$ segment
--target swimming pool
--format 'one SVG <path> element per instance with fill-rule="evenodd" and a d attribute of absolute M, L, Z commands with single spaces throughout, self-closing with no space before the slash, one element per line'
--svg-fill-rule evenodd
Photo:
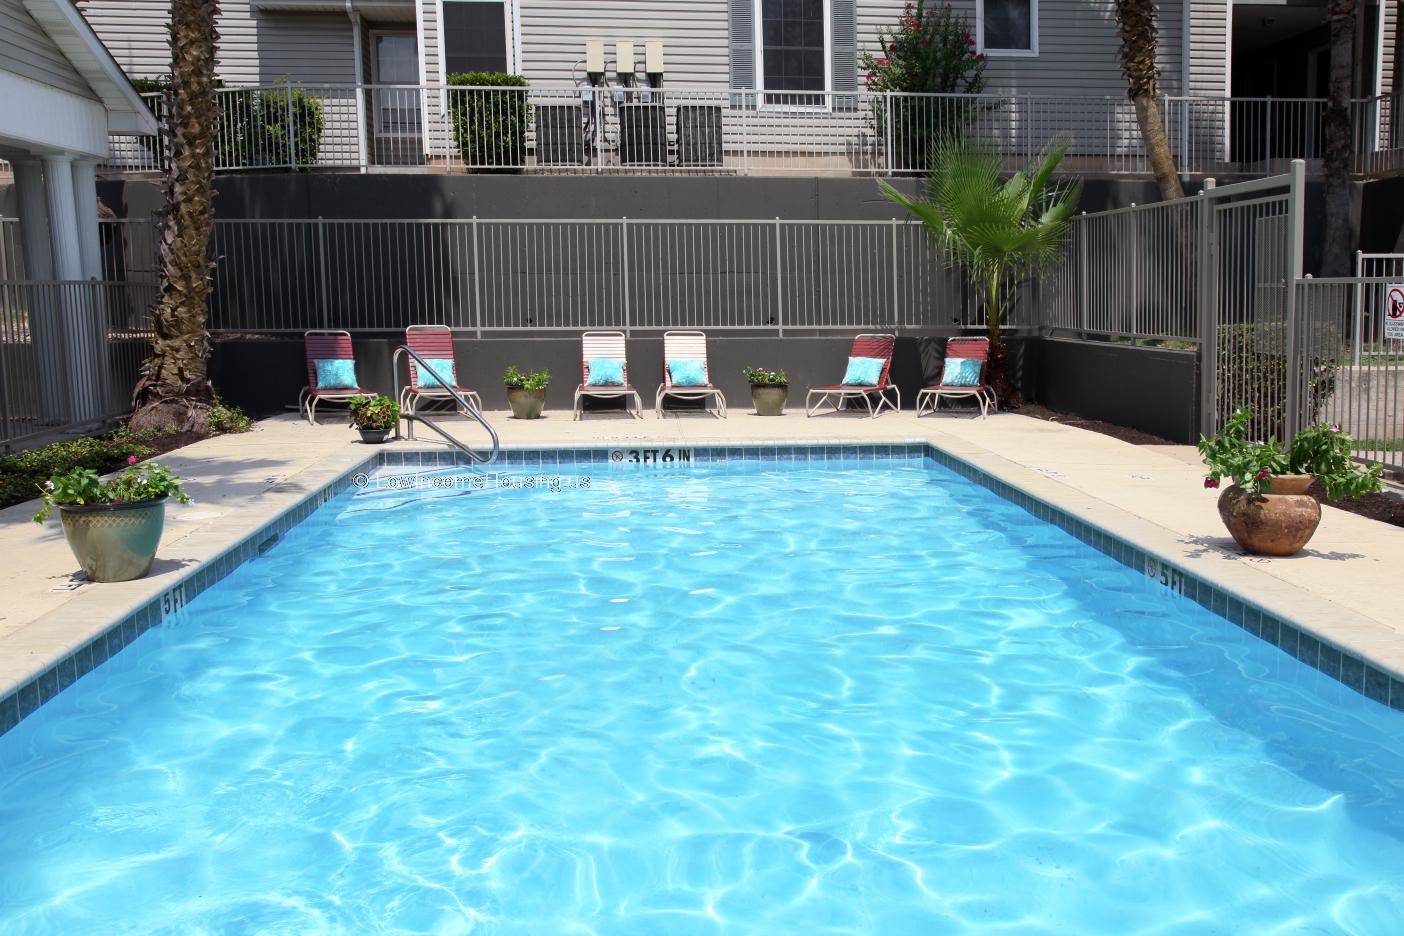
<path fill-rule="evenodd" d="M 1404 911 L 1404 719 L 931 461 L 898 461 L 522 469 L 516 476 L 565 476 L 561 484 L 385 489 L 339 495 L 277 543 L 0 738 L 0 932 L 846 933 L 1395 933 Z"/>

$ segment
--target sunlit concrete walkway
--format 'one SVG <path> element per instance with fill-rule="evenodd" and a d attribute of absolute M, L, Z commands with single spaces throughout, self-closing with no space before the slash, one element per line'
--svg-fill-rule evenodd
<path fill-rule="evenodd" d="M 573 422 L 569 413 L 549 412 L 544 419 L 521 423 L 502 413 L 488 413 L 506 446 L 655 444 L 681 446 L 746 442 L 859 441 L 880 442 L 926 440 L 1035 496 L 1071 512 L 1351 651 L 1399 677 L 1404 675 L 1404 611 L 1397 596 L 1404 530 L 1329 508 L 1310 547 L 1295 558 L 1271 559 L 1242 556 L 1224 531 L 1215 508 L 1216 492 L 1202 488 L 1203 471 L 1187 447 L 1138 447 L 1080 429 L 1005 413 L 982 420 L 964 415 L 917 418 L 906 412 L 871 419 L 843 414 L 805 419 L 802 410 L 764 419 L 738 407 L 725 420 L 699 414 L 637 419 L 606 413 Z M 0 696 L 109 624 L 169 588 L 184 571 L 217 555 L 374 452 L 332 414 L 317 428 L 290 416 L 260 422 L 253 433 L 207 440 L 159 459 L 185 478 L 196 504 L 169 507 L 167 526 L 152 575 L 138 582 L 104 585 L 82 582 L 56 519 L 42 527 L 30 522 L 33 503 L 0 511 L 0 547 L 6 560 L 0 571 Z M 483 432 L 460 419 L 450 423 L 471 444 L 483 444 Z M 391 445 L 422 448 L 435 446 L 423 438 Z"/>

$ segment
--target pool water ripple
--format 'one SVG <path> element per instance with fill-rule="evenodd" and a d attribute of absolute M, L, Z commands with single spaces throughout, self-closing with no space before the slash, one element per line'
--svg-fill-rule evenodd
<path fill-rule="evenodd" d="M 874 462 L 851 468 L 794 466 L 601 473 L 588 489 L 475 491 L 462 496 L 344 495 L 0 739 L 0 933 L 139 933 L 1061 934 L 1330 933 L 1394 936 L 1404 915 L 1404 760 L 1401 718 L 937 465 Z"/>

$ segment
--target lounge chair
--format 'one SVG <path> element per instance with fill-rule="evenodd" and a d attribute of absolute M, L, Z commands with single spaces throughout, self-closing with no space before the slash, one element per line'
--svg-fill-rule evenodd
<path fill-rule="evenodd" d="M 923 389 L 917 393 L 917 416 L 935 412 L 942 398 L 956 398 L 975 397 L 981 407 L 981 418 L 986 418 L 989 407 L 997 407 L 997 398 L 993 388 L 986 383 L 989 352 L 989 343 L 987 337 L 949 338 L 946 347 L 946 356 L 940 383 Z M 968 373 L 961 374 L 957 369 L 963 361 L 978 361 L 976 366 L 964 365 Z M 958 379 L 960 383 L 950 383 Z"/>
<path fill-rule="evenodd" d="M 417 325 L 406 328 L 406 346 L 427 361 L 443 380 L 450 381 L 456 391 L 478 410 L 482 410 L 481 400 L 476 391 L 459 383 L 457 379 L 452 332 L 446 325 Z M 430 375 L 422 370 L 413 356 L 406 356 L 408 361 L 409 383 L 401 392 L 400 406 L 406 415 L 413 415 L 420 400 L 440 401 L 453 399 L 453 395 Z M 437 366 L 434 361 L 447 362 L 445 366 Z"/>
<path fill-rule="evenodd" d="M 881 365 L 871 383 L 847 383 L 810 389 L 806 398 L 806 416 L 813 416 L 826 404 L 838 411 L 849 400 L 861 400 L 866 404 L 870 417 L 876 417 L 885 407 L 900 411 L 900 390 L 889 382 L 891 361 L 895 344 L 895 334 L 860 334 L 854 339 L 850 353 L 850 363 L 857 358 L 881 360 Z M 850 375 L 847 371 L 843 379 L 848 380 Z M 819 400 L 811 402 L 817 393 Z"/>
<path fill-rule="evenodd" d="M 582 336 L 582 382 L 575 392 L 573 412 L 575 420 L 583 416 L 583 403 L 586 398 L 612 399 L 624 397 L 627 411 L 637 418 L 641 418 L 642 403 L 639 394 L 628 382 L 625 335 L 621 332 L 585 332 Z M 617 373 L 606 375 L 596 374 L 596 383 L 591 383 L 591 361 L 611 366 L 617 363 Z M 605 376 L 609 383 L 599 383 L 601 376 Z M 629 407 L 630 398 L 634 406 Z"/>
<path fill-rule="evenodd" d="M 726 407 L 724 395 L 720 389 L 710 384 L 706 339 L 705 333 L 698 331 L 667 331 L 663 337 L 664 365 L 664 380 L 658 389 L 655 400 L 655 412 L 661 419 L 663 402 L 669 397 L 685 400 L 697 400 L 710 401 L 710 410 L 720 417 L 726 417 Z M 700 363 L 700 383 L 678 383 L 678 377 L 699 379 L 697 374 L 683 374 L 687 370 L 695 369 Z M 675 365 L 679 373 L 674 373 Z"/>
<path fill-rule="evenodd" d="M 304 338 L 308 382 L 299 395 L 299 409 L 303 412 L 310 424 L 316 425 L 316 406 L 321 401 L 345 401 L 360 395 L 373 395 L 374 391 L 360 387 L 355 371 L 355 358 L 350 333 L 342 330 L 312 330 L 306 332 Z M 319 361 L 324 362 L 320 368 L 322 372 L 319 378 Z"/>

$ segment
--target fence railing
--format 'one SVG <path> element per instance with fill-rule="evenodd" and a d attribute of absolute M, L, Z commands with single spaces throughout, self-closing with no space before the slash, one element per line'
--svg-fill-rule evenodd
<path fill-rule="evenodd" d="M 150 337 L 149 313 L 157 292 L 152 284 L 97 281 L 0 281 L 0 444 L 7 445 L 60 433 L 129 412 L 131 395 L 139 366 L 147 355 Z"/>
<path fill-rule="evenodd" d="M 983 320 L 962 277 L 939 260 L 919 224 L 898 221 L 646 220 L 620 218 L 584 220 L 223 220 L 216 222 L 211 249 L 215 264 L 209 321 L 213 330 L 270 333 L 329 327 L 368 331 L 401 329 L 412 324 L 436 323 L 477 333 L 558 331 L 609 327 L 628 331 L 671 328 L 770 331 L 983 325 Z M 1012 312 L 1011 327 L 1033 325 L 1032 299 Z"/>
<path fill-rule="evenodd" d="M 1298 385 L 1297 396 L 1303 408 L 1301 426 L 1323 421 L 1338 425 L 1354 440 L 1356 457 L 1382 462 L 1394 469 L 1404 469 L 1404 339 L 1387 337 L 1384 324 L 1388 317 L 1390 277 L 1356 277 L 1331 279 L 1303 279 L 1296 281 L 1297 319 L 1292 340 L 1297 352 L 1292 374 Z"/>
<path fill-rule="evenodd" d="M 911 94 L 880 92 L 764 92 L 720 89 L 492 88 L 422 85 L 277 85 L 221 89 L 216 169 L 353 169 L 421 167 L 450 171 L 525 171 L 558 173 L 899 174 L 924 172 L 931 140 L 958 131 L 1018 161 L 1031 157 L 1060 135 L 1072 136 L 1067 170 L 1143 174 L 1149 170 L 1132 103 L 1123 95 L 1100 96 Z M 1325 100 L 1166 96 L 1162 104 L 1170 144 L 1184 173 L 1256 173 L 1279 171 L 1292 158 L 1319 160 L 1324 150 Z M 1394 96 L 1353 101 L 1353 168 L 1358 173 L 1376 173 L 1404 167 Z M 167 148 L 159 136 L 113 135 L 109 170 L 150 171 L 164 168 Z M 168 117 L 162 95 L 144 96 L 163 126 Z"/>

